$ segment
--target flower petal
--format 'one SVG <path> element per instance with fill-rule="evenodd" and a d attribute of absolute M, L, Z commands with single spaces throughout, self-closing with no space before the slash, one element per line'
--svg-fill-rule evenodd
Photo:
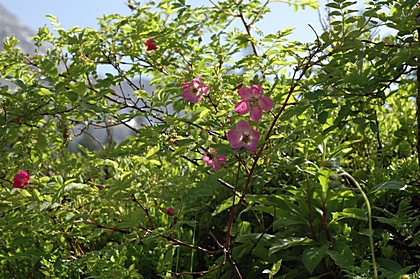
<path fill-rule="evenodd" d="M 260 132 L 256 131 L 257 130 L 252 130 L 251 135 L 251 139 L 245 147 L 247 149 L 253 152 L 256 152 L 257 146 L 260 139 Z"/>
<path fill-rule="evenodd" d="M 253 107 L 250 112 L 250 120 L 253 121 L 257 121 L 261 119 L 262 115 L 262 109 L 259 107 Z"/>
<path fill-rule="evenodd" d="M 200 76 L 197 76 L 196 79 L 195 77 L 193 82 L 195 87 L 197 87 L 197 88 L 202 86 L 202 81 Z"/>
<path fill-rule="evenodd" d="M 243 114 L 245 114 L 249 112 L 251 107 L 250 106 L 248 101 L 240 101 L 240 102 L 236 104 L 235 109 L 236 112 L 242 115 Z"/>
<path fill-rule="evenodd" d="M 201 100 L 202 97 L 201 94 L 197 95 L 193 92 L 192 88 L 190 88 L 183 91 L 183 99 L 190 102 L 197 103 Z"/>
<path fill-rule="evenodd" d="M 255 84 L 250 87 L 251 95 L 259 98 L 262 96 L 262 87 L 259 85 L 255 85 Z"/>
<path fill-rule="evenodd" d="M 237 130 L 241 132 L 241 134 L 245 133 L 248 134 L 253 130 L 249 123 L 243 120 L 240 120 L 237 124 L 236 126 Z"/>
<path fill-rule="evenodd" d="M 206 166 L 210 166 L 209 167 L 213 165 L 213 160 L 206 154 L 204 155 L 202 160 L 208 165 Z"/>
<path fill-rule="evenodd" d="M 208 95 L 210 90 L 210 87 L 205 85 L 202 85 L 200 89 L 201 94 L 204 95 Z"/>
<path fill-rule="evenodd" d="M 243 147 L 242 138 L 242 134 L 240 131 L 232 129 L 233 130 L 228 131 L 227 136 L 229 142 L 235 150 L 236 149 Z"/>
<path fill-rule="evenodd" d="M 259 106 L 262 110 L 267 111 L 271 110 L 271 109 L 273 106 L 274 105 L 272 100 L 271 99 L 271 98 L 263 96 L 263 97 L 260 98 L 259 102 Z"/>
<path fill-rule="evenodd" d="M 245 87 L 238 89 L 238 94 L 241 98 L 243 100 L 247 100 L 251 98 L 252 96 L 251 90 L 249 88 Z"/>
<path fill-rule="evenodd" d="M 213 168 L 215 171 L 216 172 L 220 171 L 220 166 L 221 168 L 220 163 L 218 160 L 215 160 L 214 163 Z"/>
<path fill-rule="evenodd" d="M 217 156 L 217 160 L 218 159 L 220 163 L 225 164 L 227 164 L 226 156 L 220 155 L 222 156 Z"/>

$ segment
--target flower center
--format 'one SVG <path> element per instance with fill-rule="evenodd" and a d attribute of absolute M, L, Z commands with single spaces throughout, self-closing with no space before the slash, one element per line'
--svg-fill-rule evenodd
<path fill-rule="evenodd" d="M 214 155 L 211 153 L 207 153 L 207 155 L 211 161 L 212 160 L 214 159 Z"/>
<path fill-rule="evenodd" d="M 200 88 L 196 86 L 193 86 L 192 92 L 194 93 L 192 94 L 199 95 L 200 91 Z"/>
<path fill-rule="evenodd" d="M 249 103 L 251 107 L 258 107 L 259 105 L 259 98 L 253 97 L 252 96 L 249 100 Z"/>
<path fill-rule="evenodd" d="M 246 144 L 248 144 L 249 143 L 251 139 L 250 135 L 246 134 L 244 134 L 242 135 L 242 139 L 241 141 L 245 143 Z"/>

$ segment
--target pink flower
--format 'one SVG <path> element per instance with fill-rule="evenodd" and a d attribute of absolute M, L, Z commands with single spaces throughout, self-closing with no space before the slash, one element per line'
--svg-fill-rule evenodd
<path fill-rule="evenodd" d="M 260 138 L 260 133 L 252 128 L 249 123 L 241 119 L 236 126 L 236 130 L 233 129 L 228 132 L 227 137 L 229 142 L 235 150 L 236 149 L 244 147 L 249 150 L 255 152 Z"/>
<path fill-rule="evenodd" d="M 20 173 L 15 175 L 14 179 L 13 188 L 22 188 L 30 183 L 30 178 L 27 172 L 23 170 L 20 170 Z"/>
<path fill-rule="evenodd" d="M 258 85 L 253 85 L 249 88 L 245 87 L 238 89 L 238 93 L 242 100 L 238 103 L 237 103 L 235 107 L 235 111 L 241 115 L 250 112 L 250 121 L 257 121 L 261 119 L 262 115 L 262 110 L 269 111 L 273 106 L 273 101 L 268 97 L 262 96 L 262 87 Z"/>
<path fill-rule="evenodd" d="M 194 103 L 198 103 L 201 99 L 203 94 L 204 95 L 208 95 L 210 90 L 210 87 L 203 84 L 200 77 L 199 76 L 194 79 L 194 81 L 188 82 L 183 83 L 182 86 L 183 94 L 183 98 L 187 101 L 193 102 Z"/>
<path fill-rule="evenodd" d="M 209 152 L 203 156 L 203 160 L 207 165 L 209 167 L 213 167 L 216 172 L 220 171 L 221 163 L 224 164 L 226 164 L 227 163 L 226 158 L 226 156 L 219 155 L 215 152 Z"/>
<path fill-rule="evenodd" d="M 175 213 L 175 209 L 173 208 L 169 208 L 166 210 L 166 214 L 169 216 L 173 216 Z"/>
<path fill-rule="evenodd" d="M 149 40 L 146 41 L 145 44 L 147 47 L 147 51 L 155 50 L 157 49 L 157 45 L 155 43 L 157 42 L 153 39 L 151 38 L 153 37 L 149 37 Z"/>

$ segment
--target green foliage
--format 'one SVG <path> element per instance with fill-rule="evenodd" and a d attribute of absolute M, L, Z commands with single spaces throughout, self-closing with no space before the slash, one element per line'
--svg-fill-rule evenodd
<path fill-rule="evenodd" d="M 186 1 L 162 0 L 145 4 L 131 2 L 131 16 L 105 15 L 99 19 L 99 29 L 61 28 L 58 18 L 48 15 L 56 32 L 42 26 L 33 40 L 36 47 L 45 46 L 49 49 L 31 56 L 20 51 L 16 37 L 6 38 L 0 58 L 0 74 L 4 84 L 0 88 L 0 160 L 2 164 L 0 200 L 0 278 L 192 278 L 197 275 L 206 278 L 373 278 L 377 267 L 379 278 L 398 278 L 410 272 L 415 279 L 420 257 L 418 165 L 415 101 L 417 86 L 415 73 L 420 53 L 414 17 L 420 12 L 415 1 L 387 1 L 367 3 L 363 11 L 356 10 L 355 2 L 342 0 L 327 3 L 329 14 L 322 32 L 315 31 L 310 42 L 290 41 L 291 28 L 268 34 L 259 29 L 261 21 L 276 1 L 212 1 L 200 7 Z M 233 111 L 240 99 L 237 90 L 254 84 L 261 85 L 264 95 L 272 99 L 275 106 L 256 123 Z M 262 135 L 256 152 L 232 148 L 227 137 L 228 130 L 234 129 L 239 120 L 245 120 Z M 197 104 L 182 99 L 182 85 L 199 76 L 211 92 Z M 213 151 L 228 158 L 217 173 L 202 162 L 203 155 Z M 31 176 L 30 184 L 21 189 L 13 188 L 13 178 L 21 170 L 26 170 Z M 318 7 L 315 1 L 284 1 L 295 9 Z M 68 147 L 84 135 L 92 141 L 81 142 L 74 153 Z M 154 40 L 157 49 L 147 51 L 146 40 Z M 123 132 L 122 126 L 131 134 L 123 139 L 116 140 Z M 370 250 L 370 238 L 374 243 L 375 261 Z M 383 25 L 390 29 L 394 35 L 384 35 Z M 357 185 L 367 194 L 367 203 Z M 251 53 L 239 55 L 246 47 Z M 153 88 L 143 86 L 149 81 Z"/>

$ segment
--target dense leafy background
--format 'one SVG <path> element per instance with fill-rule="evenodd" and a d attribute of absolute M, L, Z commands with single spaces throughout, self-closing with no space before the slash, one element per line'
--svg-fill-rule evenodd
<path fill-rule="evenodd" d="M 132 2 L 132 16 L 107 15 L 99 20 L 100 29 L 62 29 L 57 19 L 49 15 L 57 33 L 42 26 L 33 39 L 38 47 L 48 46 L 48 51 L 31 56 L 20 51 L 15 37 L 6 39 L 0 58 L 1 77 L 5 80 L 0 92 L 0 155 L 1 169 L 0 214 L 0 278 L 194 278 L 234 278 L 373 278 L 373 265 L 377 265 L 379 278 L 399 278 L 406 273 L 413 274 L 420 269 L 420 200 L 416 105 L 418 83 L 416 77 L 419 49 L 415 18 L 420 11 L 415 1 L 384 1 L 367 3 L 363 12 L 354 8 L 354 2 L 339 0 L 328 2 L 329 15 L 321 32 L 314 31 L 311 42 L 289 41 L 292 28 L 269 35 L 258 29 L 258 23 L 270 10 L 270 1 L 217 1 L 198 8 L 183 1 L 162 0 L 142 5 Z M 240 119 L 249 120 L 248 115 L 240 116 L 232 109 L 239 100 L 236 89 L 258 83 L 276 105 L 252 126 L 262 134 L 258 153 L 232 149 L 225 135 Z M 183 100 L 181 86 L 197 76 L 211 88 L 210 95 L 194 105 Z M 217 173 L 203 163 L 201 156 L 211 148 L 228 157 L 228 163 Z M 375 262 L 370 251 L 367 206 L 355 182 L 361 185 L 372 206 Z M 12 189 L 13 177 L 22 169 L 31 174 L 31 184 L 22 189 Z M 92 141 L 79 146 L 77 152 L 68 152 L 68 143 L 81 133 Z M 297 9 L 318 7 L 312 0 L 289 3 Z M 123 126 L 133 134 L 117 144 L 114 139 Z M 145 43 L 152 36 L 158 48 L 147 52 Z M 95 138 L 94 129 L 105 130 L 105 139 Z M 166 214 L 167 208 L 175 208 L 174 217 Z M 153 88 L 143 86 L 149 81 Z"/>

